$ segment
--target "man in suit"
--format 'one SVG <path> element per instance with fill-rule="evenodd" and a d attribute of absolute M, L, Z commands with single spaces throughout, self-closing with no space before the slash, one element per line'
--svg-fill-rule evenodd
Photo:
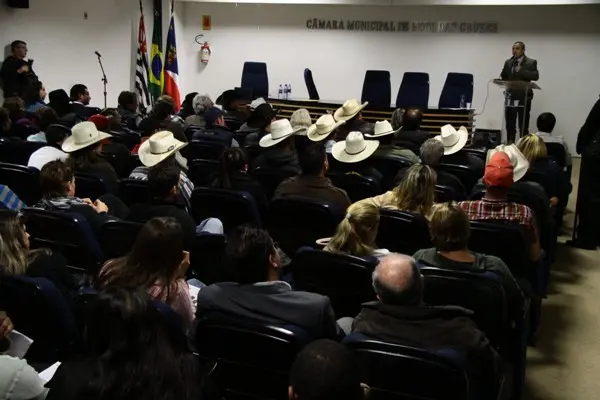
<path fill-rule="evenodd" d="M 75 114 L 79 119 L 83 121 L 87 121 L 90 116 L 101 113 L 99 108 L 89 106 L 91 98 L 88 88 L 82 84 L 76 84 L 71 88 L 70 93 L 71 104 L 70 108 L 70 112 Z"/>
<path fill-rule="evenodd" d="M 527 92 L 523 90 L 509 90 L 505 94 L 510 97 L 510 106 L 505 107 L 505 112 L 507 136 L 507 140 L 509 144 L 514 142 L 516 137 L 516 121 L 518 116 L 518 122 L 520 130 L 524 125 L 524 131 L 519 133 L 522 136 L 529 133 L 529 124 L 531 105 L 531 101 L 533 97 L 533 92 L 530 88 Z M 512 51 L 513 56 L 509 59 L 505 61 L 503 69 L 501 73 L 501 79 L 508 81 L 519 81 L 526 82 L 537 81 L 539 78 L 539 73 L 537 67 L 537 60 L 525 56 L 525 43 L 518 41 L 513 44 Z M 516 101 L 518 101 L 519 107 L 514 107 Z"/>

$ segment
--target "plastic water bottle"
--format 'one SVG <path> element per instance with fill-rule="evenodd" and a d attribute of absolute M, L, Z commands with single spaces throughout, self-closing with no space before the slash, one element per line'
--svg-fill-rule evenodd
<path fill-rule="evenodd" d="M 460 108 L 462 109 L 466 108 L 466 100 L 465 95 L 461 95 L 460 98 Z"/>
<path fill-rule="evenodd" d="M 289 87 L 288 84 L 285 84 L 284 87 L 284 96 L 285 100 L 288 100 L 289 91 Z"/>
<path fill-rule="evenodd" d="M 283 85 L 280 84 L 278 90 L 278 99 L 283 99 Z"/>
<path fill-rule="evenodd" d="M 291 99 L 292 99 L 292 87 L 291 83 L 289 84 L 288 85 L 288 98 Z"/>

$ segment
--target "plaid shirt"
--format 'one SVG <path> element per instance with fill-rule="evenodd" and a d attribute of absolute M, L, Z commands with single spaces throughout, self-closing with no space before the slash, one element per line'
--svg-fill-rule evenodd
<path fill-rule="evenodd" d="M 191 194 L 194 189 L 194 185 L 191 181 L 183 171 L 181 171 L 180 174 L 179 190 L 185 202 L 186 208 L 191 211 Z M 145 166 L 139 166 L 134 169 L 130 174 L 129 179 L 140 180 L 147 181 L 150 168 Z"/>
<path fill-rule="evenodd" d="M 516 222 L 520 225 L 525 227 L 533 244 L 538 241 L 538 228 L 533 211 L 528 207 L 524 205 L 503 200 L 492 200 L 485 198 L 473 201 L 463 201 L 458 204 L 467 214 L 470 220 L 481 221 L 497 220 L 511 222 Z"/>

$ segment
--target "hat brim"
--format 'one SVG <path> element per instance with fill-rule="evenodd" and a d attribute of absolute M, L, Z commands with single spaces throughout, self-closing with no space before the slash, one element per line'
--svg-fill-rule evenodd
<path fill-rule="evenodd" d="M 337 121 L 348 121 L 362 111 L 369 103 L 368 101 L 362 104 L 357 110 L 350 115 L 346 115 L 342 114 L 344 113 L 343 107 L 338 108 L 335 112 L 334 115 L 334 119 Z"/>
<path fill-rule="evenodd" d="M 271 147 L 281 142 L 290 137 L 294 134 L 294 131 L 292 130 L 284 136 L 277 139 L 272 139 L 272 134 L 268 134 L 262 137 L 259 142 L 259 146 L 264 148 Z"/>
<path fill-rule="evenodd" d="M 260 128 L 262 123 L 268 120 L 270 121 L 278 115 L 279 109 L 273 109 L 271 113 L 258 116 L 255 113 L 253 117 L 252 113 L 248 119 L 247 119 L 246 123 L 248 127 L 253 128 Z"/>
<path fill-rule="evenodd" d="M 323 133 L 323 134 L 317 132 L 316 124 L 311 125 L 308 129 L 307 136 L 311 141 L 318 142 L 323 140 L 329 136 L 334 130 L 341 126 L 345 124 L 346 121 L 337 121 L 327 133 Z"/>
<path fill-rule="evenodd" d="M 99 135 L 91 141 L 81 144 L 76 144 L 75 139 L 72 135 L 65 139 L 61 147 L 64 152 L 69 153 L 77 151 L 86 148 L 102 141 L 113 136 L 109 134 L 98 130 Z"/>
<path fill-rule="evenodd" d="M 346 145 L 345 141 L 338 142 L 333 145 L 331 152 L 332 156 L 338 161 L 345 163 L 356 163 L 364 160 L 371 156 L 378 148 L 380 143 L 377 141 L 372 141 L 366 140 L 364 150 L 359 153 L 355 154 L 348 154 L 346 151 Z"/>
<path fill-rule="evenodd" d="M 464 148 L 468 140 L 468 131 L 460 129 L 456 133 L 459 137 L 458 141 L 453 145 L 449 147 L 444 146 L 444 155 L 449 155 L 454 154 Z M 441 134 L 435 137 L 435 139 L 443 143 Z"/>
<path fill-rule="evenodd" d="M 527 172 L 529 167 L 529 163 L 515 145 L 506 146 L 504 145 L 500 145 L 493 149 L 488 150 L 486 161 L 486 165 L 488 164 L 492 156 L 496 153 L 500 151 L 506 153 L 509 157 L 513 166 L 513 182 L 517 182 L 525 176 Z M 513 159 L 516 160 L 516 164 L 512 162 Z"/>
<path fill-rule="evenodd" d="M 399 128 L 399 129 L 381 133 L 377 134 L 367 134 L 369 133 L 364 134 L 364 136 L 365 138 L 374 139 L 385 136 L 398 133 L 402 128 Z"/>
<path fill-rule="evenodd" d="M 172 149 L 165 153 L 159 154 L 155 154 L 151 153 L 150 144 L 150 140 L 146 140 L 145 142 L 141 144 L 138 153 L 139 158 L 142 164 L 147 167 L 152 167 L 158 164 L 169 157 L 176 153 L 180 150 L 188 145 L 188 143 L 177 141 L 179 143 Z"/>

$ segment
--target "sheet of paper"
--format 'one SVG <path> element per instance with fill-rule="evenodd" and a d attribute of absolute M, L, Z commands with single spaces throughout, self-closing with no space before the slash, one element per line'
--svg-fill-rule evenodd
<path fill-rule="evenodd" d="M 27 352 L 33 342 L 33 340 L 25 335 L 15 330 L 14 330 L 8 335 L 8 339 L 10 342 L 10 346 L 8 350 L 5 354 L 14 357 L 19 358 L 23 358 Z"/>
<path fill-rule="evenodd" d="M 189 291 L 191 299 L 193 304 L 196 304 L 199 291 L 200 291 L 200 288 L 197 287 L 192 285 L 188 285 L 189 287 Z"/>
<path fill-rule="evenodd" d="M 61 364 L 60 362 L 56 362 L 56 363 L 50 366 L 50 367 L 43 371 L 39 373 L 40 378 L 45 382 L 49 382 L 52 378 Z"/>

